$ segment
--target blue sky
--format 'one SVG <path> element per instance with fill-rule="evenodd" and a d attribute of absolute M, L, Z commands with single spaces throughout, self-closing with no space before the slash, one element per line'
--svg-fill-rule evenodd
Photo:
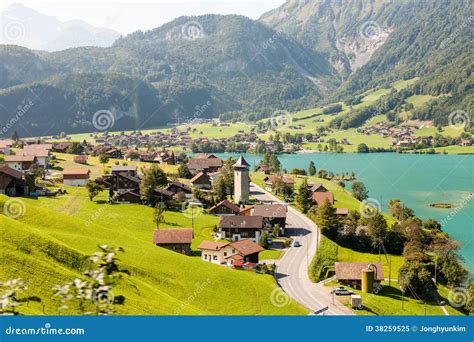
<path fill-rule="evenodd" d="M 282 0 L 191 0 L 140 0 L 136 1 L 126 0 L 74 0 L 70 1 L 60 0 L 32 0 L 18 1 L 0 0 L 0 11 L 14 3 L 21 3 L 43 14 L 57 17 L 61 21 L 76 19 L 81 19 L 95 26 L 111 28 L 125 34 L 139 30 L 145 30 L 152 29 L 183 15 L 196 15 L 213 13 L 218 14 L 240 14 L 256 19 L 265 12 L 277 7 L 286 1 Z"/>

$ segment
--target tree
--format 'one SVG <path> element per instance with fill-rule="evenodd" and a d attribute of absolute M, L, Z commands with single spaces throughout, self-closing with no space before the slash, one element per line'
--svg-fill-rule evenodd
<path fill-rule="evenodd" d="M 10 136 L 10 139 L 16 142 L 19 140 L 19 136 L 16 130 L 12 132 Z"/>
<path fill-rule="evenodd" d="M 71 154 L 80 154 L 82 152 L 82 148 L 81 144 L 77 142 L 73 142 L 68 148 L 66 151 L 66 153 Z"/>
<path fill-rule="evenodd" d="M 399 271 L 398 282 L 401 289 L 404 294 L 414 298 L 425 296 L 428 292 L 433 287 L 433 283 L 431 279 L 431 274 L 425 264 L 415 261 L 408 261 L 403 264 Z"/>
<path fill-rule="evenodd" d="M 307 213 L 311 206 L 311 195 L 312 195 L 311 191 L 308 187 L 307 179 L 304 179 L 302 183 L 300 184 L 296 197 L 296 202 L 301 210 L 304 212 L 302 213 Z"/>
<path fill-rule="evenodd" d="M 91 201 L 102 191 L 105 190 L 104 186 L 101 184 L 96 181 L 98 180 L 90 180 L 92 179 L 88 180 L 86 184 L 86 188 L 88 192 L 88 195 Z"/>
<path fill-rule="evenodd" d="M 394 199 L 389 201 L 389 208 L 391 215 L 397 219 L 399 221 L 404 221 L 408 219 L 409 218 L 414 216 L 414 211 L 411 209 L 407 207 L 398 199 Z"/>
<path fill-rule="evenodd" d="M 432 230 L 436 230 L 441 231 L 441 224 L 437 221 L 433 219 L 427 219 L 424 223 L 423 225 L 425 229 Z"/>
<path fill-rule="evenodd" d="M 387 223 L 384 217 L 381 213 L 377 212 L 372 216 L 367 218 L 363 218 L 363 224 L 367 225 L 367 230 L 368 234 L 371 239 L 373 247 L 381 244 L 385 238 L 387 234 Z"/>
<path fill-rule="evenodd" d="M 311 161 L 309 165 L 309 169 L 308 169 L 310 177 L 311 176 L 317 175 L 316 174 L 316 169 L 315 165 L 313 161 Z"/>
<path fill-rule="evenodd" d="M 318 209 L 317 214 L 315 220 L 322 232 L 326 235 L 331 238 L 336 238 L 337 236 L 339 226 L 339 222 L 334 208 L 327 198 L 323 203 Z"/>
<path fill-rule="evenodd" d="M 354 197 L 360 201 L 362 201 L 368 198 L 368 191 L 363 183 L 359 181 L 355 182 L 353 182 L 352 187 L 352 192 Z"/>
<path fill-rule="evenodd" d="M 109 162 L 110 158 L 105 154 L 100 154 L 99 157 L 99 162 L 104 166 Z"/>
<path fill-rule="evenodd" d="M 317 177 L 320 178 L 327 179 L 328 177 L 328 172 L 326 170 L 322 169 L 320 169 L 317 173 Z"/>
<path fill-rule="evenodd" d="M 358 145 L 357 149 L 358 153 L 369 153 L 369 147 L 364 143 L 362 143 Z"/>
<path fill-rule="evenodd" d="M 166 207 L 162 202 L 158 202 L 155 207 L 154 212 L 154 221 L 156 228 L 160 229 L 160 223 L 163 222 L 164 218 L 164 214 Z"/>
<path fill-rule="evenodd" d="M 259 245 L 265 249 L 268 249 L 269 245 L 268 240 L 268 235 L 266 231 L 264 230 L 263 229 Z"/>
<path fill-rule="evenodd" d="M 156 187 L 162 187 L 168 185 L 168 179 L 165 172 L 161 168 L 156 165 L 152 165 L 143 178 L 140 184 L 140 193 L 141 197 L 144 202 L 149 204 L 153 204 L 155 199 L 155 193 L 154 191 Z"/>
<path fill-rule="evenodd" d="M 180 178 L 184 178 L 187 179 L 192 177 L 192 175 L 187 165 L 188 164 L 181 164 L 178 168 L 178 175 Z"/>
<path fill-rule="evenodd" d="M 221 201 L 227 198 L 227 189 L 226 185 L 225 180 L 223 177 L 219 177 L 217 181 L 213 183 L 213 190 L 216 197 L 216 201 L 220 202 Z"/>

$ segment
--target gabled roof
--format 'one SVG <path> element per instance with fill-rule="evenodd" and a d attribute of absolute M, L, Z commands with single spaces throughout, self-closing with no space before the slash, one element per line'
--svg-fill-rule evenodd
<path fill-rule="evenodd" d="M 239 228 L 258 229 L 262 229 L 263 225 L 263 217 L 259 216 L 222 216 L 220 220 L 219 227 L 224 228 Z"/>
<path fill-rule="evenodd" d="M 197 182 L 196 181 L 201 179 L 201 178 L 206 180 L 206 181 L 210 183 L 210 177 L 206 174 L 202 172 L 200 172 L 194 176 L 191 180 L 191 183 Z"/>
<path fill-rule="evenodd" d="M 294 184 L 294 180 L 292 177 L 282 176 L 272 175 L 274 176 L 266 177 L 264 179 L 265 183 L 268 184 L 272 184 L 277 181 L 280 180 L 284 183 L 289 185 Z"/>
<path fill-rule="evenodd" d="M 78 168 L 74 169 L 70 168 L 72 169 L 64 169 L 62 172 L 63 175 L 88 175 L 90 172 L 90 170 L 85 168 Z"/>
<path fill-rule="evenodd" d="M 189 160 L 188 164 L 188 168 L 191 169 L 203 169 L 214 168 L 218 168 L 222 167 L 223 163 L 223 161 L 219 158 L 193 158 Z"/>
<path fill-rule="evenodd" d="M 45 149 L 22 149 L 24 150 L 19 150 L 17 151 L 17 155 L 30 156 L 35 156 L 40 158 L 44 158 L 49 157 L 49 151 Z"/>
<path fill-rule="evenodd" d="M 231 211 L 235 213 L 239 213 L 240 211 L 240 207 L 237 205 L 227 200 L 223 200 L 215 205 L 209 209 L 210 214 L 211 213 L 218 208 L 222 206 L 227 208 L 231 210 Z"/>
<path fill-rule="evenodd" d="M 254 208 L 253 215 L 257 216 L 261 216 L 265 218 L 286 218 L 287 216 L 287 206 L 283 204 L 265 204 L 263 205 L 255 205 Z"/>
<path fill-rule="evenodd" d="M 241 255 L 245 256 L 261 252 L 265 249 L 261 247 L 261 246 L 251 240 L 245 239 L 246 240 L 241 240 L 234 242 L 230 243 L 230 246 L 237 250 Z"/>
<path fill-rule="evenodd" d="M 120 172 L 135 171 L 137 170 L 137 166 L 133 165 L 127 165 L 125 166 L 112 166 L 111 169 L 112 172 Z"/>
<path fill-rule="evenodd" d="M 8 165 L 2 165 L 4 166 L 0 166 L 0 174 L 5 174 L 13 178 L 17 179 L 21 179 L 23 176 L 23 172 L 21 172 L 7 166 Z"/>
<path fill-rule="evenodd" d="M 182 189 L 189 192 L 192 192 L 192 188 L 187 185 L 183 183 L 176 181 L 174 181 L 168 185 L 168 189 L 172 186 L 174 186 Z"/>
<path fill-rule="evenodd" d="M 366 262 L 335 262 L 336 279 L 341 280 L 361 280 L 362 269 L 367 269 L 370 264 L 376 265 L 377 275 L 377 280 L 384 280 L 384 276 L 383 267 L 382 263 L 378 262 L 372 262 L 374 263 Z"/>
<path fill-rule="evenodd" d="M 192 243 L 193 237 L 193 228 L 174 228 L 172 229 L 155 229 L 154 233 L 153 242 L 156 244 L 161 244 L 182 243 Z"/>
<path fill-rule="evenodd" d="M 318 206 L 322 205 L 327 198 L 332 205 L 334 202 L 334 196 L 332 192 L 314 192 L 312 195 L 312 200 L 318 204 Z"/>
<path fill-rule="evenodd" d="M 5 157 L 5 161 L 8 162 L 34 162 L 36 159 L 37 158 L 33 155 L 9 155 Z"/>
<path fill-rule="evenodd" d="M 229 245 L 229 243 L 223 242 L 207 241 L 203 241 L 197 248 L 201 250 L 213 250 L 217 251 L 228 245 Z"/>
<path fill-rule="evenodd" d="M 321 183 L 315 183 L 313 184 L 308 184 L 308 188 L 313 192 L 315 192 L 321 188 L 324 188 L 322 189 L 327 190 L 327 188 Z"/>
<path fill-rule="evenodd" d="M 164 189 L 160 187 L 155 187 L 154 191 L 159 194 L 162 195 L 167 196 L 165 197 L 170 197 L 174 196 L 175 193 L 171 191 Z"/>

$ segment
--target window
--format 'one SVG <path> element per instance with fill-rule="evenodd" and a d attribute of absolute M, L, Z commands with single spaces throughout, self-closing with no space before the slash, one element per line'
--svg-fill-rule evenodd
<path fill-rule="evenodd" d="M 241 236 L 243 237 L 247 237 L 248 236 L 248 232 L 241 232 Z"/>
<path fill-rule="evenodd" d="M 227 255 L 227 252 L 224 252 L 224 257 L 228 256 Z"/>
<path fill-rule="evenodd" d="M 216 254 L 215 256 L 214 254 L 213 259 L 213 260 L 217 260 L 218 259 Z"/>

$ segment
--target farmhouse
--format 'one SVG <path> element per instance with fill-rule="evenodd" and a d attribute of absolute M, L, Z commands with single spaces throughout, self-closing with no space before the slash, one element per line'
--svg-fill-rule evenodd
<path fill-rule="evenodd" d="M 200 172 L 194 176 L 191 180 L 191 184 L 195 187 L 197 187 L 200 189 L 204 189 L 209 190 L 211 187 L 211 182 L 210 177 L 206 174 L 202 172 Z"/>
<path fill-rule="evenodd" d="M 44 168 L 44 169 L 48 168 L 50 156 L 50 154 L 49 150 L 36 148 L 31 148 L 31 146 L 39 146 L 37 145 L 30 145 L 30 148 L 26 148 L 22 150 L 17 150 L 17 155 L 22 156 L 32 156 L 36 157 L 38 165 Z"/>
<path fill-rule="evenodd" d="M 313 202 L 319 207 L 322 206 L 326 199 L 327 199 L 332 206 L 334 203 L 334 197 L 333 193 L 329 192 L 314 192 L 311 197 Z"/>
<path fill-rule="evenodd" d="M 11 154 L 11 148 L 15 142 L 12 140 L 6 139 L 8 140 L 0 140 L 0 154 L 9 155 Z"/>
<path fill-rule="evenodd" d="M 340 283 L 359 289 L 361 288 L 361 282 L 363 270 L 368 269 L 370 265 L 375 266 L 376 272 L 374 279 L 374 281 L 379 283 L 384 280 L 384 276 L 383 267 L 382 263 L 378 262 L 373 263 L 363 262 L 336 262 L 335 265 L 336 278 Z"/>
<path fill-rule="evenodd" d="M 90 177 L 90 170 L 88 169 L 64 169 L 62 173 L 63 175 L 63 183 L 64 185 L 75 186 L 83 186 L 86 184 Z"/>
<path fill-rule="evenodd" d="M 189 160 L 188 165 L 189 170 L 192 174 L 196 174 L 200 172 L 206 172 L 206 173 L 218 171 L 223 165 L 223 161 L 219 158 L 213 155 L 208 155 L 202 154 L 204 155 L 199 155 Z"/>
<path fill-rule="evenodd" d="M 116 198 L 118 202 L 127 203 L 137 204 L 141 204 L 141 197 L 137 190 L 119 190 L 117 194 Z"/>
<path fill-rule="evenodd" d="M 29 156 L 19 155 L 10 155 L 5 157 L 5 161 L 8 166 L 18 171 L 24 171 L 29 170 L 32 166 L 36 164 L 37 166 L 37 159 L 35 156 L 27 155 Z"/>
<path fill-rule="evenodd" d="M 268 176 L 264 178 L 265 185 L 265 189 L 271 192 L 275 189 L 274 188 L 276 182 L 281 181 L 284 185 L 290 187 L 294 192 L 294 180 L 292 177 L 282 176 L 278 176 L 274 175 L 272 176 Z"/>
<path fill-rule="evenodd" d="M 255 169 L 255 172 L 259 172 L 265 174 L 270 174 L 270 169 L 267 165 L 262 164 L 258 165 Z"/>
<path fill-rule="evenodd" d="M 191 251 L 191 244 L 194 236 L 192 228 L 177 228 L 175 229 L 155 229 L 154 233 L 153 242 L 156 245 L 181 254 L 189 255 Z"/>
<path fill-rule="evenodd" d="M 74 162 L 80 164 L 87 164 L 88 158 L 86 155 L 78 155 L 73 158 L 73 160 Z"/>
<path fill-rule="evenodd" d="M 174 181 L 168 185 L 167 190 L 177 193 L 182 192 L 188 195 L 192 194 L 192 188 L 187 185 L 183 183 L 176 181 Z"/>
<path fill-rule="evenodd" d="M 312 184 L 308 184 L 308 187 L 311 192 L 326 192 L 328 191 L 324 186 L 322 183 L 316 183 Z"/>
<path fill-rule="evenodd" d="M 252 212 L 252 216 L 263 216 L 264 224 L 272 226 L 278 225 L 282 228 L 285 228 L 286 224 L 287 214 L 287 206 L 282 204 L 268 204 L 270 205 L 264 204 L 266 205 L 255 205 Z"/>
<path fill-rule="evenodd" d="M 261 236 L 261 232 L 263 228 L 263 217 L 259 216 L 221 216 L 219 224 L 219 229 L 221 238 L 233 241 L 237 241 L 243 239 L 250 239 L 259 244 Z"/>
<path fill-rule="evenodd" d="M 135 165 L 132 165 L 128 166 L 112 166 L 111 169 L 111 173 L 112 175 L 116 175 L 124 173 L 128 175 L 128 176 L 137 177 L 137 168 Z"/>
<path fill-rule="evenodd" d="M 259 259 L 259 253 L 265 249 L 251 240 L 246 239 L 231 243 L 208 241 L 203 241 L 198 247 L 201 251 L 201 256 L 204 261 L 210 262 L 221 265 L 240 267 L 245 263 L 249 262 L 254 263 L 258 263 Z"/>
<path fill-rule="evenodd" d="M 240 211 L 240 207 L 238 205 L 234 204 L 227 200 L 223 200 L 209 209 L 209 213 L 214 215 L 223 216 L 227 216 L 232 215 L 230 216 L 238 215 Z"/>
<path fill-rule="evenodd" d="M 171 191 L 164 189 L 160 187 L 155 187 L 153 195 L 152 204 L 154 204 L 159 201 L 163 203 L 165 203 L 170 201 L 173 199 L 174 193 Z"/>
<path fill-rule="evenodd" d="M 23 172 L 18 171 L 5 165 L 0 166 L 0 194 L 5 194 L 9 196 L 14 196 L 21 195 L 27 192 L 26 184 L 23 180 Z"/>

